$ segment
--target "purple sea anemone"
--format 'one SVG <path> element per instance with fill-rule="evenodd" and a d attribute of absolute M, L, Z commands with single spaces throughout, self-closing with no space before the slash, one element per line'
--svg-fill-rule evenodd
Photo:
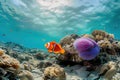
<path fill-rule="evenodd" d="M 75 48 L 78 52 L 80 57 L 85 60 L 89 60 L 93 59 L 99 54 L 100 50 L 100 49 L 96 42 L 93 40 L 89 38 L 80 38 L 76 40 L 75 41 L 73 44 Z"/>

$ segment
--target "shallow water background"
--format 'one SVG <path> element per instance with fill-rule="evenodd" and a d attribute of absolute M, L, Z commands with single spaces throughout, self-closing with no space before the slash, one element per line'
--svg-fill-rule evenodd
<path fill-rule="evenodd" d="M 116 39 L 120 39 L 120 0 L 0 0 L 0 41 L 7 42 L 9 41 L 21 44 L 22 45 L 30 48 L 34 48 L 45 49 L 44 46 L 45 43 L 53 40 L 59 42 L 61 38 L 69 34 L 80 34 L 89 33 L 96 29 L 100 29 L 114 34 Z"/>

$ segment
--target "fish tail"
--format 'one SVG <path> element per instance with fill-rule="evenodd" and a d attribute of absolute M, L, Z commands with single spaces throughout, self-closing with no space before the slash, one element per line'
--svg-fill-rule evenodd
<path fill-rule="evenodd" d="M 58 51 L 54 51 L 55 55 L 56 54 L 60 53 Z"/>
<path fill-rule="evenodd" d="M 65 50 L 63 49 L 62 48 L 60 52 L 63 54 L 65 53 Z"/>

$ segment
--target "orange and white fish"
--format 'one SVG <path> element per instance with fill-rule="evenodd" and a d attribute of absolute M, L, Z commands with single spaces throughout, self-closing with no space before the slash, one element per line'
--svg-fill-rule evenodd
<path fill-rule="evenodd" d="M 64 54 L 65 52 L 65 51 L 61 46 L 61 45 L 53 41 L 51 42 L 47 42 L 49 43 L 45 44 L 45 46 L 48 50 L 48 52 L 52 52 L 58 54 Z"/>

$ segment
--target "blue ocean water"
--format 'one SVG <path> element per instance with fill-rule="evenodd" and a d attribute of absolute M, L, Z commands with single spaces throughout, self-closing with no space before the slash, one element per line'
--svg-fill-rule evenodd
<path fill-rule="evenodd" d="M 54 41 L 59 42 L 61 38 L 62 38 L 67 35 L 72 34 L 81 34 L 90 33 L 94 30 L 98 29 L 99 30 L 104 30 L 110 33 L 114 34 L 116 39 L 120 39 L 120 0 L 0 0 L 0 41 L 5 42 L 14 42 L 22 45 L 26 47 L 33 48 L 45 49 L 44 46 L 45 43 L 50 41 Z"/>

